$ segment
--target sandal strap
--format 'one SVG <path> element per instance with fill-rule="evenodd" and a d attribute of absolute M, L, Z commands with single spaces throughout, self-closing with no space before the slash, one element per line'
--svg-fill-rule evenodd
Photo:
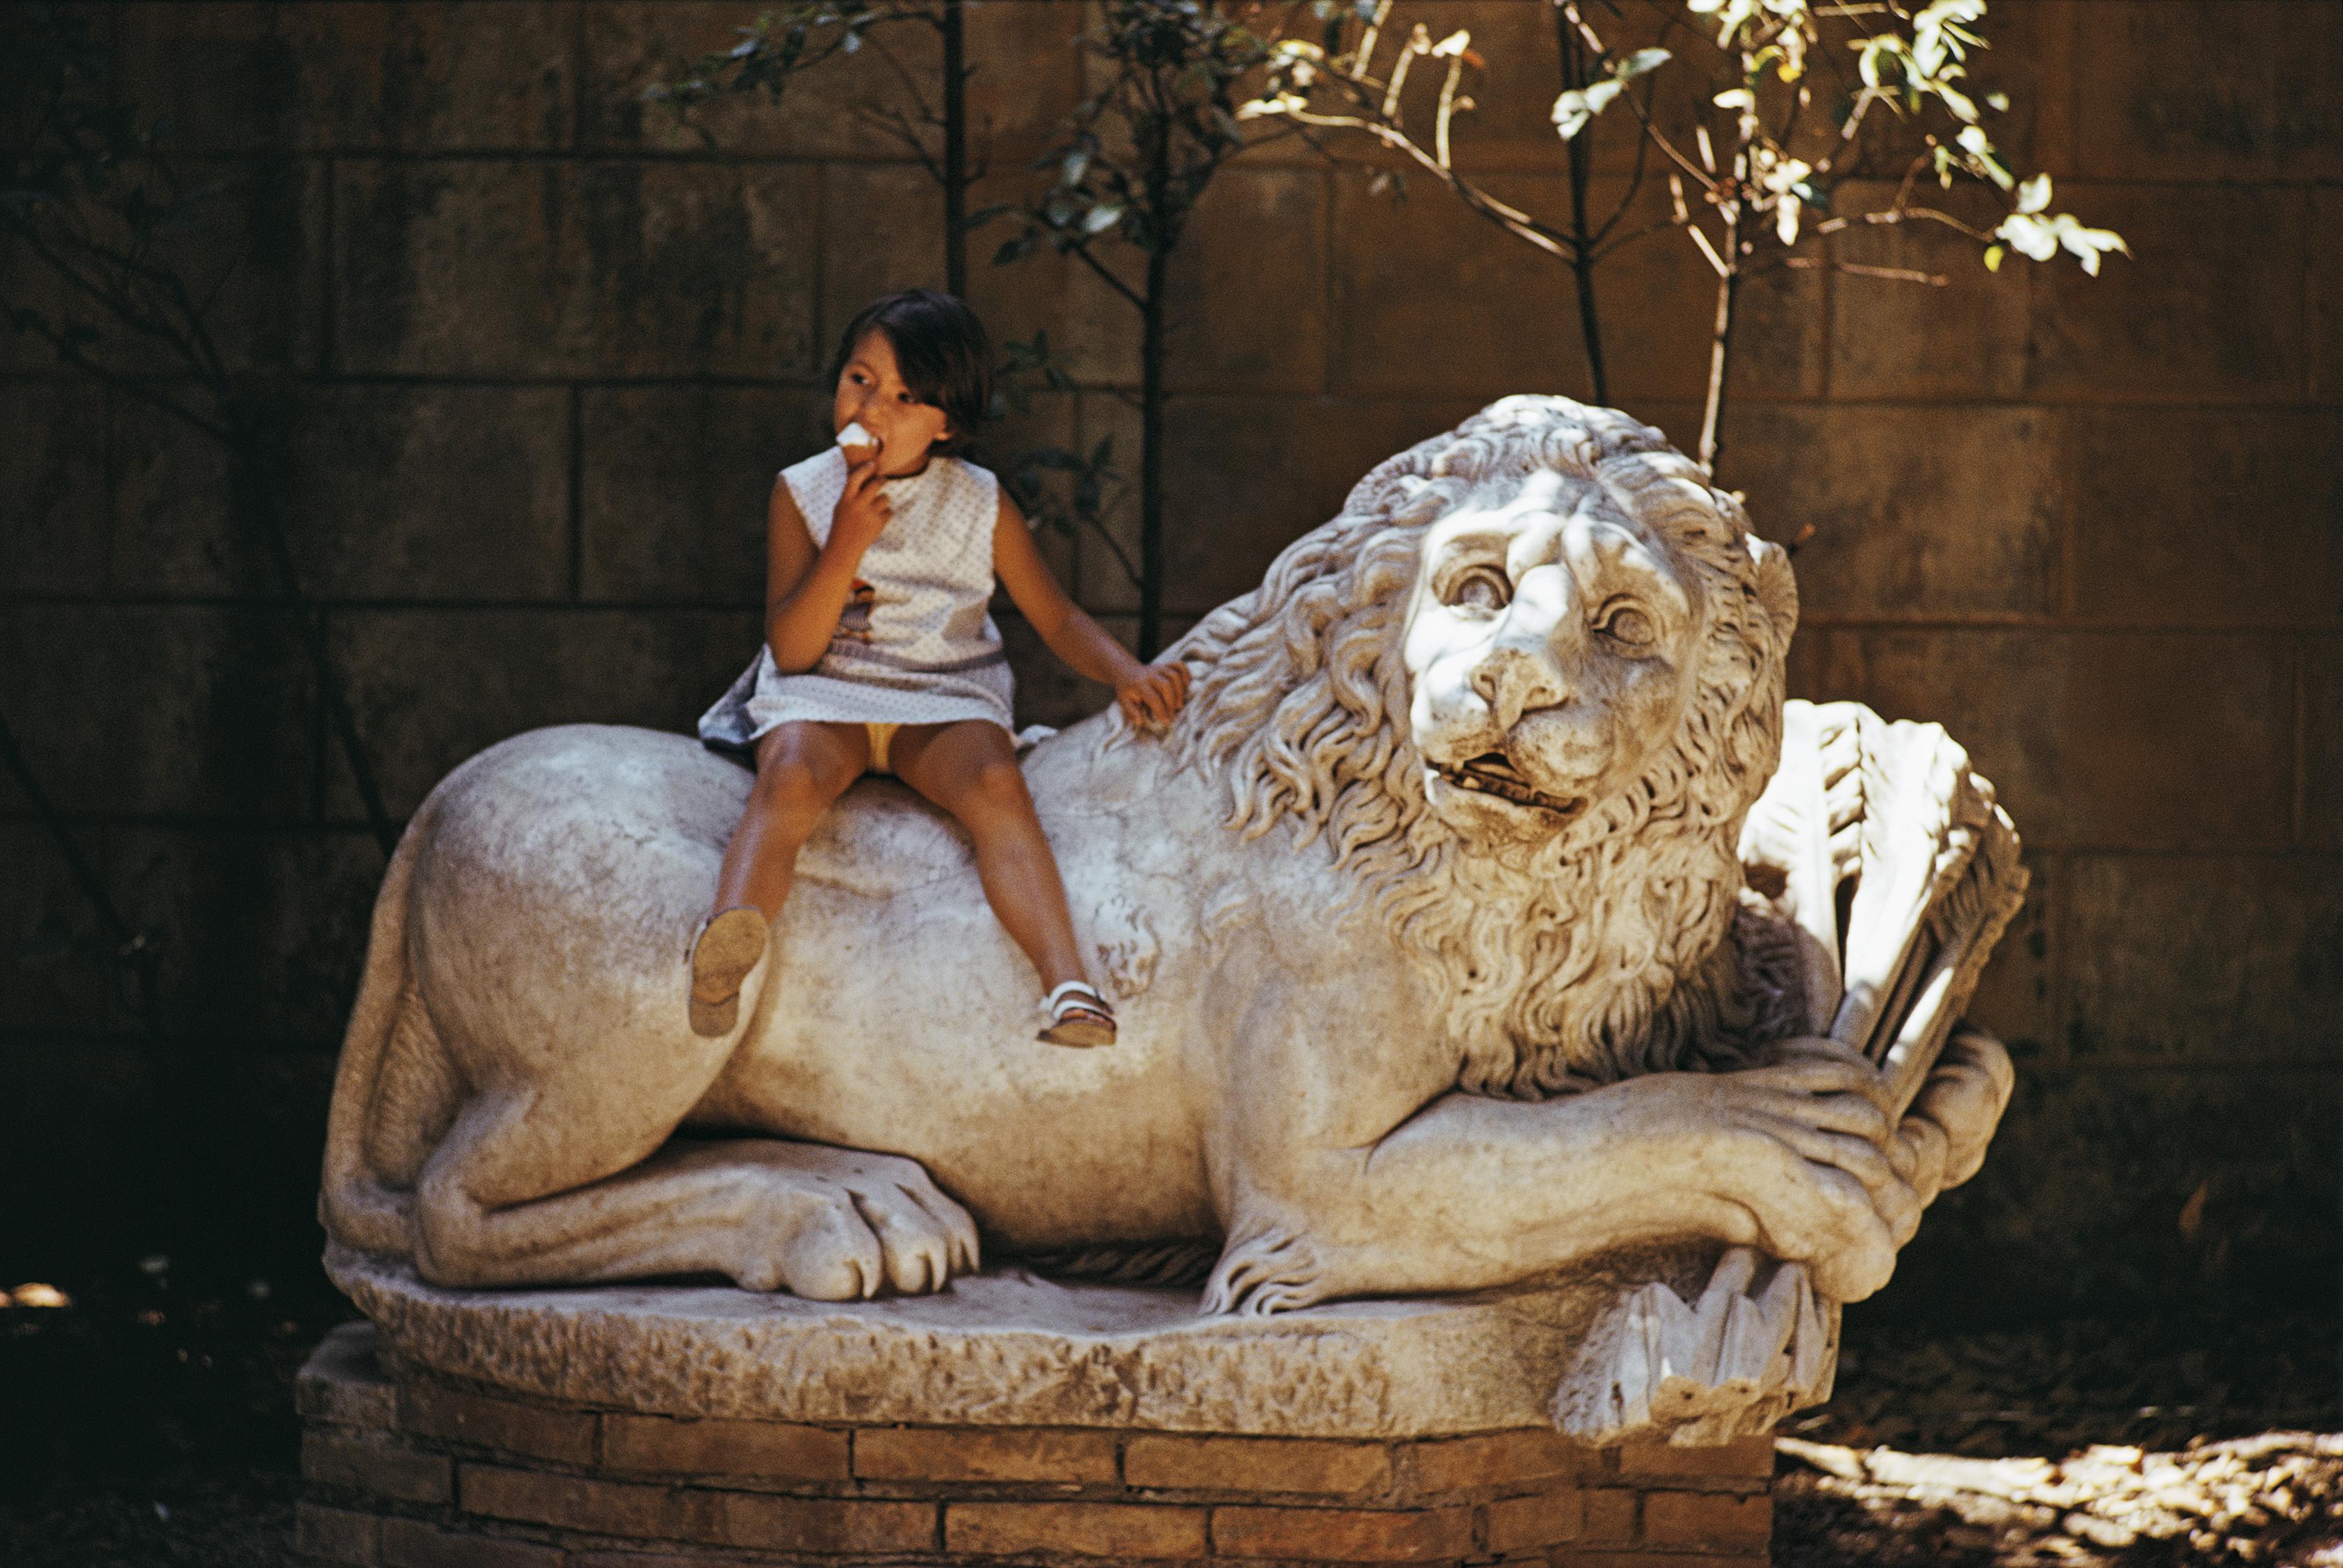
<path fill-rule="evenodd" d="M 1053 1023 L 1062 1021 L 1067 1012 L 1077 1010 L 1091 1010 L 1109 1019 L 1114 1016 L 1111 1009 L 1098 990 L 1085 981 L 1071 980 L 1061 984 L 1050 991 L 1043 1001 L 1043 1007 L 1050 1014 Z"/>

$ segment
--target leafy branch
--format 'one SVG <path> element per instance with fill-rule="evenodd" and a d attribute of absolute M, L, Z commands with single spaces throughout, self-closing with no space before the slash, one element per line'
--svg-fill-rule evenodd
<path fill-rule="evenodd" d="M 1498 227 L 1578 271 L 1583 315 L 1593 315 L 1586 278 L 1594 266 L 1649 232 L 1674 228 L 1701 254 L 1717 283 L 1699 457 L 1715 473 L 1739 290 L 1749 278 L 1783 268 L 1819 268 L 1889 280 L 1942 284 L 1937 273 L 1852 263 L 1814 251 L 1808 243 L 1851 226 L 1925 223 L 1963 236 L 1996 271 L 2010 251 L 2041 262 L 2066 251 L 2093 276 L 2108 252 L 2128 253 L 2120 236 L 2049 209 L 2054 192 L 2047 174 L 2020 179 L 1993 139 L 1987 119 L 2009 107 L 2000 93 L 1975 95 L 1966 82 L 1971 52 L 1984 49 L 1981 0 L 1641 0 L 1671 45 L 1680 31 L 1708 73 L 1701 106 L 1688 129 L 1661 125 L 1650 85 L 1664 68 L 1690 69 L 1683 49 L 1618 45 L 1602 30 L 1624 20 L 1623 0 L 1553 0 L 1566 65 L 1584 78 L 1557 95 L 1549 115 L 1572 162 L 1573 217 L 1553 220 L 1500 200 L 1456 165 L 1453 121 L 1473 106 L 1470 75 L 1487 66 L 1463 29 L 1435 42 L 1421 24 L 1403 33 L 1391 21 L 1396 0 L 1311 0 L 1313 35 L 1278 37 L 1265 89 L 1241 111 L 1249 117 L 1282 117 L 1311 130 L 1361 134 L 1427 172 Z M 1591 229 L 1584 217 L 1583 142 L 1594 120 L 1624 105 L 1635 120 L 1639 181 L 1646 151 L 1665 167 L 1671 207 L 1663 222 L 1621 232 L 1614 216 Z M 1864 176 L 1878 127 L 1889 117 L 1920 125 L 1920 146 L 1885 207 L 1845 213 L 1834 206 L 1849 180 Z M 1914 197 L 1925 177 L 1946 192 L 1962 184 L 1999 199 L 1999 221 L 1979 226 Z M 1429 142 L 1408 127 L 1406 92 L 1412 69 L 1427 59 L 1441 75 Z M 1835 107 L 1817 109 L 1817 81 Z"/>

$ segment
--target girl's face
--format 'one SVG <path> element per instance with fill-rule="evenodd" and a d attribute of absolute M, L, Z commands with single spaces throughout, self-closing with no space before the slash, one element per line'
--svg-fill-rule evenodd
<path fill-rule="evenodd" d="M 930 445 L 951 435 L 944 410 L 921 401 L 902 382 L 893 345 L 884 331 L 873 329 L 862 335 L 841 370 L 833 397 L 833 433 L 842 432 L 849 424 L 858 423 L 880 441 L 880 475 L 891 477 L 918 471 L 925 464 Z"/>

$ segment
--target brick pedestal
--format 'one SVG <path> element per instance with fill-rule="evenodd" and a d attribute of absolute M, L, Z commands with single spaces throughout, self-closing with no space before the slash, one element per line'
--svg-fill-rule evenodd
<path fill-rule="evenodd" d="M 377 1363 L 372 1328 L 352 1324 L 327 1338 L 298 1382 L 308 1498 L 299 1511 L 298 1544 L 307 1562 L 358 1568 L 649 1568 L 669 1564 L 1245 1563 L 1551 1563 L 1576 1568 L 1757 1568 L 1767 1561 L 1772 1445 L 1763 1437 L 1718 1447 L 1586 1448 L 1542 1427 L 1425 1439 L 1272 1438 L 1099 1428 L 810 1424 L 653 1415 L 523 1397 Z"/>

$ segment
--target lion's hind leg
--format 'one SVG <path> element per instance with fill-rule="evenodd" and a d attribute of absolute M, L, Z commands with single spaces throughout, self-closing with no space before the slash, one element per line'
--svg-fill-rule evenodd
<path fill-rule="evenodd" d="M 418 1194 L 417 1270 L 437 1283 L 471 1288 L 719 1273 L 758 1292 L 779 1289 L 820 1301 L 867 1298 L 886 1285 L 903 1292 L 932 1291 L 977 1265 L 975 1224 L 912 1161 L 769 1139 L 677 1143 L 643 1158 L 645 1143 L 657 1150 L 674 1121 L 625 1096 L 564 1109 L 543 1093 L 486 1097 L 467 1108 L 427 1165 Z"/>

